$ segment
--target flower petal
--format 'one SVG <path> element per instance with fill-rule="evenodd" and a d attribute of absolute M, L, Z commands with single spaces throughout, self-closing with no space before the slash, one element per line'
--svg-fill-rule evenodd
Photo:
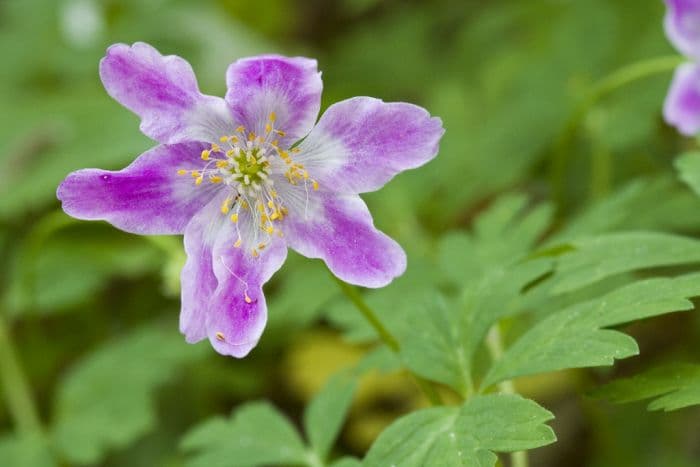
<path fill-rule="evenodd" d="M 210 300 L 216 289 L 218 281 L 214 273 L 213 262 L 213 252 L 215 241 L 225 222 L 226 218 L 220 214 L 220 207 L 227 194 L 224 189 L 194 216 L 187 226 L 184 233 L 184 243 L 187 260 L 181 272 L 181 299 L 180 330 L 185 336 L 187 342 L 195 343 L 207 337 L 206 320 Z"/>
<path fill-rule="evenodd" d="M 307 135 L 315 122 L 319 112 L 322 88 L 321 76 L 317 69 L 317 61 L 301 57 L 290 58 L 273 55 L 258 56 L 239 60 L 230 65 L 227 71 L 227 90 L 226 101 L 232 109 L 234 121 L 259 135 L 263 134 L 272 112 L 276 115 L 275 128 L 285 132 L 286 136 L 278 138 L 284 147 Z"/>
<path fill-rule="evenodd" d="M 199 169 L 203 163 L 199 155 L 204 145 L 197 143 L 184 143 L 170 146 L 163 145 L 155 147 L 141 155 L 125 169 L 118 171 L 109 171 L 97 169 L 85 169 L 70 173 L 58 187 L 57 196 L 62 202 L 63 210 L 72 217 L 87 220 L 104 220 L 125 231 L 140 234 L 181 234 L 190 220 L 212 197 L 218 186 L 207 184 L 196 187 L 191 177 L 177 175 L 177 169 Z"/>
<path fill-rule="evenodd" d="M 246 356 L 259 341 L 267 320 L 267 309 L 262 287 L 283 264 L 287 254 L 287 247 L 283 240 L 275 238 L 255 257 L 251 255 L 250 250 L 233 246 L 237 238 L 235 231 L 230 224 L 219 233 L 213 256 L 213 265 L 218 285 L 210 301 L 206 323 L 207 333 L 211 343 L 217 352 L 239 358 Z"/>
<path fill-rule="evenodd" d="M 366 97 L 356 97 L 335 104 L 328 108 L 317 125 L 299 147 L 301 151 L 295 158 L 304 165 L 312 177 L 323 186 L 332 187 L 334 191 L 346 193 L 359 193 L 377 190 L 401 171 L 421 166 L 436 156 L 440 139 L 444 132 L 441 120 L 435 117 L 431 118 L 426 109 L 407 103 L 386 103 L 378 99 Z"/>
<path fill-rule="evenodd" d="M 229 111 L 223 99 L 204 95 L 200 93 L 194 73 L 188 62 L 177 56 L 163 56 L 153 47 L 145 43 L 138 42 L 130 46 L 123 44 L 116 44 L 108 48 L 106 55 L 100 62 L 100 76 L 109 95 L 141 117 L 142 121 L 140 127 L 144 134 L 162 143 L 171 144 L 188 141 L 216 142 L 220 136 L 230 133 L 234 127 Z"/>
<path fill-rule="evenodd" d="M 666 0 L 667 12 L 664 21 L 664 26 L 669 39 L 679 51 L 688 56 L 696 59 L 700 59 L 700 0 Z"/>
<path fill-rule="evenodd" d="M 344 281 L 361 286 L 375 288 L 385 286 L 406 270 L 406 255 L 400 246 L 392 239 L 374 227 L 371 215 L 365 203 L 356 195 L 339 195 L 328 193 L 316 192 L 305 213 L 290 209 L 289 215 L 283 222 L 282 228 L 288 245 L 304 256 L 323 259 L 334 274 Z"/>
<path fill-rule="evenodd" d="M 692 64 L 683 64 L 677 68 L 664 104 L 664 117 L 667 122 L 675 127 L 684 135 L 691 136 L 700 132 L 700 66 Z"/>

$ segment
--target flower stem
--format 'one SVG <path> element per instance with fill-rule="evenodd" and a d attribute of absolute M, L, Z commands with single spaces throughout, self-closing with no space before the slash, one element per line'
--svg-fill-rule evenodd
<path fill-rule="evenodd" d="M 504 351 L 501 332 L 499 323 L 495 323 L 489 331 L 486 341 L 487 346 L 493 362 L 499 360 L 502 356 Z M 527 453 L 526 451 L 517 451 L 510 454 L 511 463 L 511 467 L 528 467 L 529 463 Z M 514 384 L 511 380 L 506 380 L 498 383 L 498 388 L 501 393 L 508 394 L 517 394 Z"/>
<path fill-rule="evenodd" d="M 17 431 L 22 434 L 41 434 L 42 428 L 36 405 L 32 397 L 29 385 L 17 355 L 16 349 L 4 318 L 0 313 L 0 378 L 2 382 L 7 405 L 16 426 Z"/>
<path fill-rule="evenodd" d="M 576 107 L 554 144 L 553 152 L 550 164 L 550 181 L 553 199 L 557 202 L 558 210 L 562 210 L 565 204 L 565 181 L 570 153 L 569 148 L 579 126 L 590 110 L 599 100 L 617 89 L 635 81 L 657 74 L 671 71 L 685 61 L 684 57 L 673 55 L 644 60 L 625 66 L 612 73 L 595 84 L 587 95 Z"/>
<path fill-rule="evenodd" d="M 329 272 L 332 278 L 339 286 L 344 295 L 349 299 L 373 328 L 383 342 L 388 347 L 395 353 L 399 353 L 400 349 L 400 345 L 398 341 L 386 328 L 381 322 L 373 311 L 364 300 L 356 288 L 338 278 L 330 271 Z M 412 374 L 415 379 L 416 383 L 428 399 L 434 405 L 442 405 L 442 401 L 438 393 L 430 382 Z"/>

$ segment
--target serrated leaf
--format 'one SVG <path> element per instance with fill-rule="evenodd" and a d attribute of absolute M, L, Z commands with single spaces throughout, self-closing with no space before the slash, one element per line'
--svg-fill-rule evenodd
<path fill-rule="evenodd" d="M 357 379 L 349 374 L 342 372 L 331 378 L 317 395 L 313 399 L 305 411 L 303 420 L 304 428 L 312 448 L 320 460 L 326 459 L 341 428 L 351 404 L 357 387 Z"/>
<path fill-rule="evenodd" d="M 443 407 L 419 410 L 401 418 L 388 427 L 378 438 L 370 449 L 363 465 L 370 467 L 384 467 L 393 465 L 405 467 L 437 466 L 494 467 L 497 458 L 494 452 L 509 452 L 536 448 L 554 442 L 556 438 L 552 430 L 545 423 L 553 418 L 552 414 L 532 401 L 515 395 L 493 394 L 484 396 L 476 396 L 470 399 L 461 407 Z"/>
<path fill-rule="evenodd" d="M 14 467 L 56 467 L 58 464 L 53 460 L 46 440 L 39 436 L 29 436 L 7 435 L 0 438 L 0 461 L 3 466 Z"/>
<path fill-rule="evenodd" d="M 574 249 L 559 258 L 555 276 L 551 279 L 550 286 L 553 293 L 558 294 L 570 292 L 595 283 L 608 277 L 627 272 L 648 268 L 689 264 L 700 262 L 700 241 L 690 238 L 670 234 L 651 232 L 628 232 L 601 235 L 570 242 Z"/>
<path fill-rule="evenodd" d="M 700 152 L 689 152 L 680 156 L 675 160 L 674 164 L 679 174 L 680 179 L 684 182 L 698 195 L 700 195 Z"/>
<path fill-rule="evenodd" d="M 552 315 L 538 323 L 517 340 L 493 366 L 484 381 L 484 386 L 515 377 L 571 368 L 611 365 L 614 360 L 636 355 L 638 348 L 634 339 L 617 331 L 604 329 L 615 325 L 671 312 L 692 309 L 693 305 L 687 298 L 700 295 L 700 274 L 692 274 L 672 279 L 664 278 L 640 281 L 623 287 L 596 299 L 575 305 Z"/>
<path fill-rule="evenodd" d="M 661 410 L 670 411 L 694 405 L 700 405 L 700 365 L 681 363 L 672 363 L 667 365 L 652 369 L 630 378 L 617 380 L 594 391 L 593 395 L 600 398 L 604 398 L 616 403 L 624 403 L 655 398 L 648 406 L 649 410 Z"/>
<path fill-rule="evenodd" d="M 185 465 L 189 467 L 229 467 L 234 463 L 239 467 L 270 465 L 283 465 L 306 464 L 308 456 L 303 441 L 287 418 L 267 402 L 252 402 L 237 408 L 228 420 L 217 418 L 207 421 L 196 427 L 184 437 L 181 448 L 191 453 Z"/>
<path fill-rule="evenodd" d="M 180 335 L 169 327 L 165 330 L 155 326 L 148 326 L 110 343 L 88 355 L 71 369 L 63 380 L 58 391 L 51 434 L 56 446 L 67 459 L 76 464 L 96 463 L 107 451 L 125 447 L 153 428 L 156 422 L 156 414 L 152 399 L 154 391 L 171 377 L 177 368 L 200 357 L 205 347 L 194 347 L 185 343 Z"/>

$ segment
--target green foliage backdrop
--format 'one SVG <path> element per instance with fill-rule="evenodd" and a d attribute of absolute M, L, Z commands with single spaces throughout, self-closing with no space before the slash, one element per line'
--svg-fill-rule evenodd
<path fill-rule="evenodd" d="M 691 300 L 700 295 L 700 157 L 695 140 L 680 137 L 660 116 L 675 57 L 662 31 L 662 0 L 402 0 L 157 0 L 7 0 L 0 3 L 0 317 L 0 375 L 0 435 L 0 465 L 16 467 L 97 466 L 212 467 L 282 465 L 334 466 L 472 466 L 523 465 L 514 451 L 528 450 L 531 466 L 691 467 L 700 465 L 700 317 Z M 105 224 L 74 221 L 61 212 L 54 191 L 67 172 L 85 167 L 119 169 L 152 144 L 138 132 L 138 119 L 109 98 L 98 81 L 97 64 L 109 43 L 143 41 L 191 61 L 203 92 L 223 96 L 225 68 L 235 58 L 267 52 L 316 57 L 324 77 L 324 106 L 358 94 L 414 102 L 442 118 L 446 129 L 439 156 L 424 168 L 400 176 L 379 192 L 365 195 L 378 227 L 397 239 L 409 254 L 408 272 L 385 289 L 361 291 L 358 299 L 373 309 L 398 342 L 391 353 L 319 263 L 294 255 L 266 288 L 271 319 L 259 346 L 243 361 L 219 356 L 205 343 L 189 346 L 178 332 L 179 272 L 185 260 L 180 238 L 130 236 Z M 649 75 L 627 80 L 633 63 L 649 63 Z"/>

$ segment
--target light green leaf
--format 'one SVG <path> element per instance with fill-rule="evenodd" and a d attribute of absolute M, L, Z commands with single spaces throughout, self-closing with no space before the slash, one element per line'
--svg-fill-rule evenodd
<path fill-rule="evenodd" d="M 351 404 L 357 387 L 357 378 L 345 372 L 341 372 L 330 379 L 320 392 L 314 398 L 304 412 L 304 428 L 312 448 L 319 459 L 326 460 L 336 438 L 341 428 Z"/>
<path fill-rule="evenodd" d="M 700 152 L 689 152 L 678 157 L 675 161 L 675 166 L 679 174 L 680 179 L 684 182 L 698 195 L 700 195 Z"/>
<path fill-rule="evenodd" d="M 287 418 L 266 402 L 252 402 L 237 408 L 229 419 L 213 418 L 196 427 L 184 437 L 181 448 L 191 453 L 185 465 L 189 467 L 228 467 L 235 463 L 239 467 L 273 465 L 307 464 L 308 454 L 302 440 Z"/>
<path fill-rule="evenodd" d="M 616 403 L 624 403 L 653 398 L 657 398 L 648 405 L 649 410 L 661 410 L 670 411 L 694 405 L 700 405 L 700 365 L 680 363 L 673 363 L 652 369 L 632 377 L 615 381 L 594 391 L 593 395 L 600 398 L 604 398 Z"/>
<path fill-rule="evenodd" d="M 14 467 L 56 467 L 58 464 L 53 460 L 47 442 L 39 436 L 29 436 L 7 435 L 0 438 L 0 462 L 3 466 Z"/>
<path fill-rule="evenodd" d="M 330 467 L 362 467 L 362 462 L 358 459 L 350 457 L 344 457 L 332 463 Z"/>
<path fill-rule="evenodd" d="M 570 242 L 575 249 L 559 258 L 556 273 L 550 283 L 552 292 L 556 294 L 570 292 L 597 282 L 608 277 L 631 271 L 648 268 L 696 263 L 700 261 L 700 241 L 690 238 L 669 234 L 650 232 L 627 232 L 601 235 Z"/>
<path fill-rule="evenodd" d="M 497 459 L 494 452 L 508 452 L 531 449 L 552 443 L 556 439 L 552 430 L 545 423 L 553 418 L 552 414 L 532 401 L 513 395 L 493 394 L 471 398 L 461 407 L 443 407 L 419 410 L 401 418 L 388 427 L 378 438 L 370 449 L 363 465 L 370 467 L 383 467 L 394 465 L 405 467 L 435 466 L 493 467 Z"/>
<path fill-rule="evenodd" d="M 628 322 L 671 312 L 692 309 L 693 305 L 687 298 L 700 295 L 700 274 L 692 274 L 672 279 L 662 278 L 640 281 L 623 287 L 596 299 L 574 305 L 543 320 L 530 329 L 507 350 L 501 359 L 494 364 L 484 381 L 485 387 L 503 380 L 520 376 L 571 368 L 611 365 L 615 359 L 626 358 L 638 354 L 638 348 L 634 339 L 617 331 L 602 329 Z"/>
<path fill-rule="evenodd" d="M 169 326 L 163 330 L 156 326 L 150 326 L 114 341 L 88 355 L 71 369 L 62 382 L 58 390 L 52 434 L 56 446 L 67 459 L 76 464 L 96 463 L 107 451 L 123 448 L 155 427 L 156 415 L 152 400 L 154 391 L 171 377 L 177 368 L 200 357 L 205 347 L 194 347 L 185 343 L 180 335 Z"/>

